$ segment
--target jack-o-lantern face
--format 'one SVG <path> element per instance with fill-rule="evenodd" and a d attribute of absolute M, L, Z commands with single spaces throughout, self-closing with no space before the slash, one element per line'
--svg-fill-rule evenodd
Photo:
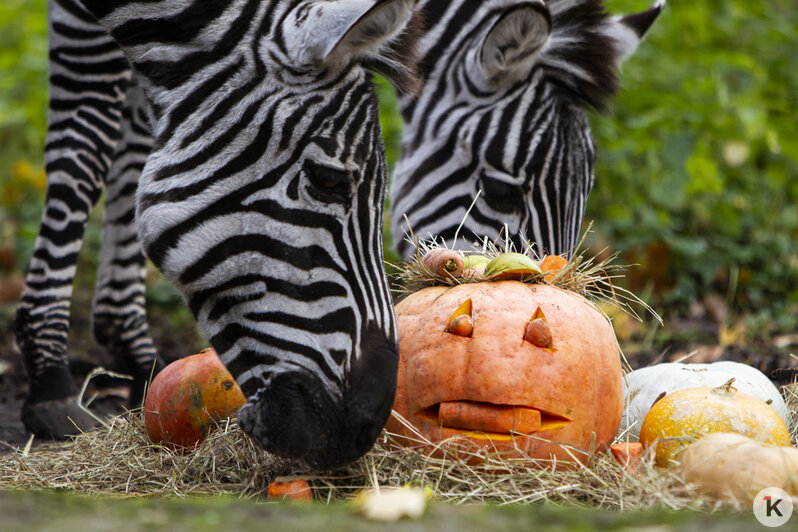
<path fill-rule="evenodd" d="M 619 350 L 610 323 L 594 306 L 576 294 L 547 285 L 504 281 L 463 284 L 453 287 L 431 287 L 415 292 L 396 306 L 400 351 L 397 393 L 393 408 L 434 444 L 453 436 L 462 436 L 461 442 L 504 452 L 519 450 L 529 456 L 569 461 L 586 458 L 586 454 L 567 450 L 558 442 L 589 451 L 593 443 L 598 450 L 613 441 L 622 415 L 622 375 Z M 412 432 L 392 415 L 386 428 L 390 431 L 414 439 Z"/>

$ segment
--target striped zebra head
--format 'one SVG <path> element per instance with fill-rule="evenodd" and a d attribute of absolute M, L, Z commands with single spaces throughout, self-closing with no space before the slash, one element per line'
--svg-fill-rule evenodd
<path fill-rule="evenodd" d="M 137 193 L 136 220 L 147 255 L 182 293 L 205 334 L 248 398 L 239 415 L 240 426 L 269 452 L 302 460 L 317 468 L 331 468 L 357 459 L 373 445 L 389 414 L 394 397 L 398 356 L 392 301 L 383 265 L 382 214 L 387 175 L 375 94 L 366 68 L 377 69 L 401 86 L 412 86 L 413 76 L 407 64 L 410 39 L 404 29 L 416 0 L 213 0 L 152 1 L 136 3 L 83 0 L 119 42 L 139 75 L 152 107 L 155 146 L 145 166 Z"/>
<path fill-rule="evenodd" d="M 403 216 L 407 215 L 413 234 L 422 238 L 441 237 L 451 242 L 473 201 L 474 205 L 458 236 L 468 239 L 508 237 L 517 248 L 524 249 L 527 241 L 536 243 L 540 252 L 569 253 L 578 241 L 586 200 L 594 182 L 593 167 L 596 152 L 586 112 L 590 109 L 603 109 L 618 85 L 617 70 L 622 60 L 633 52 L 663 7 L 661 3 L 643 13 L 616 18 L 606 14 L 602 0 L 423 0 L 418 8 L 425 10 L 426 32 L 420 42 L 424 88 L 418 97 L 404 95 L 400 101 L 404 121 L 403 154 L 395 169 L 391 192 L 392 229 L 397 237 L 409 232 Z M 411 244 L 403 240 L 397 247 L 404 257 L 412 253 Z M 454 244 L 465 247 L 463 239 Z"/>

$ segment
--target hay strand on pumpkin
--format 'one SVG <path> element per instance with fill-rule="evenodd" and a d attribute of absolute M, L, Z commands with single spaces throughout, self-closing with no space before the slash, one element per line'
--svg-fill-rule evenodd
<path fill-rule="evenodd" d="M 785 400 L 785 402 L 789 416 L 787 423 L 790 438 L 794 445 L 798 442 L 798 382 L 793 381 L 790 385 L 781 387 L 781 392 Z"/>
<path fill-rule="evenodd" d="M 583 296 L 595 303 L 607 303 L 616 307 L 642 323 L 644 317 L 635 309 L 642 309 L 643 314 L 649 314 L 662 325 L 662 320 L 655 310 L 630 291 L 616 285 L 614 280 L 624 277 L 623 272 L 630 266 L 615 264 L 619 253 L 609 253 L 606 248 L 595 255 L 588 255 L 583 248 L 585 239 L 591 228 L 591 223 L 579 240 L 568 263 L 549 280 L 543 275 L 525 277 L 522 282 L 548 284 Z M 390 264 L 397 270 L 393 285 L 395 292 L 402 297 L 428 286 L 442 285 L 451 286 L 482 281 L 481 278 L 466 275 L 459 277 L 443 275 L 431 270 L 424 261 L 424 256 L 437 249 L 452 250 L 443 239 L 432 237 L 428 240 L 419 239 L 411 230 L 407 240 L 414 246 L 415 252 L 411 259 L 401 264 Z M 460 252 L 464 255 L 480 254 L 492 259 L 506 252 L 518 252 L 508 237 L 502 238 L 503 231 L 494 242 L 486 238 L 472 244 L 470 249 Z M 522 253 L 539 262 L 542 258 L 535 251 L 532 243 L 526 242 Z"/>

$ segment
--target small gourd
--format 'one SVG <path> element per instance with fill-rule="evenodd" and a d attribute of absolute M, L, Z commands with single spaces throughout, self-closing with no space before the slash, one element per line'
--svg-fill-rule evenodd
<path fill-rule="evenodd" d="M 705 387 L 684 389 L 666 395 L 654 404 L 644 419 L 640 432 L 640 442 L 647 448 L 655 445 L 655 461 L 657 465 L 664 466 L 674 462 L 686 445 L 707 434 L 721 432 L 731 432 L 741 434 L 771 445 L 790 445 L 789 432 L 785 423 L 769 405 L 759 399 L 739 391 L 732 386 L 733 379 L 722 386 L 714 388 Z"/>
<path fill-rule="evenodd" d="M 685 480 L 695 487 L 700 494 L 719 500 L 729 500 L 735 502 L 745 502 L 747 507 L 758 492 L 767 487 L 776 487 L 784 490 L 793 497 L 798 496 L 798 449 L 790 447 L 767 445 L 744 436 L 733 433 L 716 433 L 705 436 L 691 445 L 681 455 L 681 470 Z"/>
<path fill-rule="evenodd" d="M 734 387 L 741 392 L 754 396 L 769 404 L 785 422 L 789 424 L 789 413 L 783 398 L 779 391 L 767 376 L 757 369 L 746 364 L 729 361 L 722 361 L 708 364 L 662 363 L 638 369 L 624 376 L 624 411 L 620 431 L 634 438 L 639 434 L 641 425 L 652 405 L 663 393 L 667 395 L 686 388 L 709 387 L 717 387 L 734 378 Z"/>
<path fill-rule="evenodd" d="M 152 441 L 174 447 L 191 447 L 198 443 L 223 419 L 234 416 L 246 400 L 240 388 L 212 348 L 173 362 L 156 375 L 148 389 L 144 407 L 144 417 L 147 433 Z"/>

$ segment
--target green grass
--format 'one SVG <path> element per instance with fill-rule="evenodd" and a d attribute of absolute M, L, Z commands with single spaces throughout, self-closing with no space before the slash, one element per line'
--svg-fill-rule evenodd
<path fill-rule="evenodd" d="M 401 531 L 433 530 L 466 532 L 492 530 L 580 531 L 595 530 L 625 531 L 648 529 L 660 531 L 698 529 L 708 532 L 719 531 L 728 532 L 747 531 L 758 525 L 751 514 L 708 514 L 659 510 L 640 512 L 615 512 L 566 508 L 549 505 L 517 505 L 507 506 L 473 505 L 456 506 L 432 503 L 423 517 L 415 521 L 407 519 L 391 524 L 369 522 L 345 505 L 266 503 L 225 498 L 151 499 L 113 499 L 78 496 L 65 493 L 27 492 L 0 492 L 1 529 L 5 532 L 27 532 L 31 530 L 67 532 L 124 532 L 138 530 L 178 532 L 185 531 L 223 530 L 254 531 L 323 530 L 327 532 L 372 530 Z"/>

